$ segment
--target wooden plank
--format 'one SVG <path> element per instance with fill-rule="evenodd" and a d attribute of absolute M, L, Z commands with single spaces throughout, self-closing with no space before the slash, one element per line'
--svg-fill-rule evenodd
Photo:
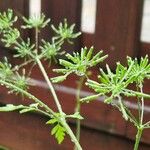
<path fill-rule="evenodd" d="M 34 150 L 32 149 L 41 150 L 41 149 L 48 150 L 52 149 L 59 150 L 69 150 L 73 149 L 73 145 L 68 136 L 66 137 L 64 142 L 60 145 L 58 145 L 55 139 L 50 134 L 50 127 L 46 125 L 45 126 L 45 121 L 47 121 L 47 119 L 40 116 L 38 116 L 34 114 L 29 114 L 21 115 L 16 112 L 12 112 L 14 113 L 0 113 L 0 119 L 1 117 L 0 126 L 1 131 L 0 138 L 0 143 L 1 145 L 6 146 L 12 150 Z M 134 142 L 118 136 L 113 136 L 104 132 L 99 132 L 99 131 L 87 128 L 82 128 L 81 133 L 81 144 L 84 150 L 108 150 L 111 146 L 111 149 L 120 150 L 126 150 L 133 149 L 133 146 Z M 140 149 L 145 150 L 149 150 L 150 147 L 141 143 L 140 145 Z M 74 131 L 74 127 L 72 124 L 71 126 Z"/>
<path fill-rule="evenodd" d="M 0 12 L 7 11 L 8 9 L 12 9 L 14 13 L 15 16 L 18 16 L 18 19 L 16 23 L 14 23 L 14 27 L 15 27 L 20 31 L 21 35 L 22 39 L 23 38 L 29 35 L 29 30 L 22 30 L 20 26 L 23 24 L 22 16 L 26 16 L 27 18 L 29 11 L 29 0 L 12 0 L 14 1 L 10 0 L 1 0 L 0 5 Z M 1 42 L 0 44 L 3 46 L 3 45 Z"/>
<path fill-rule="evenodd" d="M 74 23 L 76 24 L 75 31 L 78 32 L 79 32 L 80 28 L 80 24 L 81 8 L 81 0 L 75 0 L 77 1 L 71 0 L 60 0 L 62 1 L 56 0 L 42 0 L 42 11 L 47 17 L 51 18 L 51 23 L 55 25 L 56 27 L 61 21 L 62 23 L 65 17 L 68 21 L 69 25 L 73 24 Z M 73 39 L 74 43 L 73 45 L 67 44 L 62 48 L 66 50 L 69 52 L 77 50 L 79 50 L 81 46 L 80 38 L 78 38 L 74 40 Z M 48 26 L 48 27 L 44 29 L 42 33 L 41 38 L 43 38 L 47 40 L 51 41 L 51 38 L 53 34 L 54 36 L 54 31 L 53 33 L 50 26 Z"/>
<path fill-rule="evenodd" d="M 109 58 L 108 62 L 113 69 L 115 66 L 115 62 L 118 61 L 125 63 L 125 59 L 127 55 L 132 56 L 136 56 L 138 52 L 139 48 L 141 19 L 142 18 L 143 0 L 131 0 L 133 1 L 128 0 L 124 1 L 116 0 L 110 2 L 103 0 L 99 0 L 101 1 L 97 1 L 97 16 L 96 29 L 94 37 L 95 37 L 94 44 L 96 47 L 96 49 L 102 49 L 107 53 L 109 54 Z"/>

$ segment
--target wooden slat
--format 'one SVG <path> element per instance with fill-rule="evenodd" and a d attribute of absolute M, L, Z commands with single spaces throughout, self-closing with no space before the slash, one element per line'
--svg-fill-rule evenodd
<path fill-rule="evenodd" d="M 6 146 L 12 150 L 34 150 L 32 149 L 40 150 L 44 149 L 45 150 L 69 150 L 73 149 L 73 144 L 68 136 L 66 137 L 64 142 L 60 145 L 59 146 L 53 136 L 50 135 L 50 130 L 51 130 L 49 126 L 45 125 L 45 123 L 47 119 L 37 115 L 33 114 L 27 114 L 21 115 L 16 112 L 12 112 L 14 113 L 0 113 L 0 119 L 1 117 L 0 126 L 1 131 L 0 138 L 0 144 L 4 146 Z M 81 144 L 84 150 L 108 150 L 109 148 L 117 150 L 128 150 L 133 149 L 134 142 L 118 136 L 113 136 L 104 132 L 99 132 L 99 131 L 87 128 L 82 128 L 81 133 Z M 145 150 L 149 150 L 150 147 L 141 143 L 140 145 L 140 149 Z M 71 126 L 74 131 L 74 127 L 72 124 Z"/>
<path fill-rule="evenodd" d="M 76 25 L 75 29 L 78 33 L 80 29 L 80 25 L 81 7 L 81 0 L 75 0 L 77 1 L 71 0 L 42 0 L 42 12 L 44 12 L 47 17 L 51 18 L 51 23 L 55 25 L 56 27 L 61 21 L 62 23 L 65 17 L 68 21 L 69 25 L 73 24 L 74 22 Z M 80 38 L 74 40 L 74 45 L 66 44 L 63 48 L 69 52 L 76 50 L 79 50 L 81 46 Z M 52 30 L 51 30 L 50 26 L 43 30 L 41 37 L 50 41 L 53 34 Z"/>
<path fill-rule="evenodd" d="M 29 30 L 27 30 L 24 32 L 24 30 L 20 30 L 20 24 L 21 26 L 23 22 L 22 17 L 23 16 L 28 16 L 29 6 L 29 0 L 18 0 L 20 1 L 16 0 L 12 0 L 14 1 L 10 0 L 5 1 L 7 0 L 1 0 L 0 5 L 0 10 L 1 12 L 6 11 L 9 9 L 11 9 L 15 12 L 13 13 L 19 17 L 17 22 L 15 23 L 15 27 L 17 27 L 22 34 L 22 37 L 24 37 L 25 35 L 25 32 L 28 33 L 26 32 Z M 27 35 L 29 34 L 26 34 Z"/>
<path fill-rule="evenodd" d="M 144 56 L 143 57 L 146 55 L 150 56 L 150 43 L 141 42 L 141 46 L 140 51 L 138 57 Z"/>
<path fill-rule="evenodd" d="M 116 0 L 109 2 L 104 0 L 101 0 L 97 1 L 97 10 L 96 25 L 96 29 L 94 37 L 94 42 L 93 46 L 94 44 L 97 50 L 102 49 L 107 53 L 109 54 L 109 58 L 108 61 L 112 68 L 115 67 L 115 63 L 116 61 L 120 61 L 124 63 L 127 55 L 133 56 L 137 55 L 137 53 L 139 49 L 140 34 L 140 30 L 142 14 L 143 4 L 143 0 L 131 0 L 133 1 L 128 0 L 124 1 Z"/>

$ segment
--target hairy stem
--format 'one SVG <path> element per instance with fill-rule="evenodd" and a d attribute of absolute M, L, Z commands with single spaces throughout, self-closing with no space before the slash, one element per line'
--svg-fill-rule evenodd
<path fill-rule="evenodd" d="M 55 112 L 51 109 L 45 104 L 40 100 L 33 95 L 29 93 L 28 92 L 23 90 L 16 86 L 10 83 L 8 83 L 2 80 L 0 80 L 0 84 L 5 85 L 7 87 L 15 89 L 21 93 L 23 93 L 23 94 L 37 103 L 42 107 L 45 108 L 46 112 L 45 112 L 41 110 L 36 110 L 39 111 L 41 113 L 46 115 L 47 116 L 51 117 L 51 115 L 48 115 L 47 111 L 48 112 L 54 116 L 55 117 L 57 117 Z M 65 120 L 65 118 L 56 118 L 61 121 L 62 124 L 65 128 L 67 132 L 70 136 L 72 140 L 75 144 L 78 149 L 78 150 L 82 150 L 82 149 L 78 141 L 72 131 L 68 125 Z"/>
<path fill-rule="evenodd" d="M 81 77 L 78 83 L 77 91 L 76 98 L 76 105 L 75 112 L 80 112 L 81 106 L 80 98 L 80 94 L 83 84 L 85 77 L 84 75 L 83 77 Z M 79 142 L 80 140 L 80 130 L 81 126 L 80 119 L 76 119 L 76 137 Z M 74 149 L 77 150 L 77 148 L 75 145 Z"/>
<path fill-rule="evenodd" d="M 144 99 L 145 98 L 141 97 L 141 115 L 140 124 L 142 125 L 143 124 L 144 110 Z M 143 93 L 143 86 L 141 84 L 140 88 L 140 92 Z"/>
<path fill-rule="evenodd" d="M 35 43 L 36 51 L 38 52 L 39 41 L 39 37 L 38 33 L 39 31 L 37 27 L 35 29 Z"/>
<path fill-rule="evenodd" d="M 67 132 L 70 136 L 71 139 L 74 143 L 77 148 L 77 150 L 82 150 L 82 149 L 77 139 L 68 125 L 65 120 L 63 110 L 62 112 L 62 108 L 60 104 L 54 89 L 50 81 L 44 68 L 40 60 L 38 59 L 37 58 L 37 62 L 42 73 L 50 89 L 53 96 L 59 112 L 61 116 L 62 117 L 60 121 L 61 123 L 65 128 Z"/>
<path fill-rule="evenodd" d="M 134 150 L 138 150 L 139 145 L 142 134 L 143 128 L 139 127 L 136 135 L 136 142 L 135 140 Z"/>
<path fill-rule="evenodd" d="M 62 108 L 60 104 L 57 96 L 53 86 L 49 78 L 48 77 L 48 76 L 44 68 L 44 67 L 41 62 L 38 58 L 37 56 L 36 61 L 37 59 L 37 63 L 46 81 L 48 85 L 53 97 L 57 107 L 60 114 L 63 115 L 63 113 Z"/>
<path fill-rule="evenodd" d="M 62 117 L 63 115 L 63 113 L 62 108 L 60 104 L 57 96 L 53 86 L 45 70 L 45 69 L 38 56 L 36 58 L 37 65 L 38 63 L 39 68 L 43 75 L 45 80 L 47 83 L 51 92 L 57 107 L 59 112 Z M 38 46 L 39 41 L 38 43 L 39 39 L 38 32 L 38 28 L 35 28 L 35 43 L 37 52 L 38 52 L 39 44 Z"/>
<path fill-rule="evenodd" d="M 82 150 L 82 149 L 77 139 L 67 123 L 66 122 L 63 111 L 62 112 L 62 108 L 59 101 L 53 86 L 49 78 L 43 65 L 41 62 L 39 57 L 38 56 L 37 54 L 36 59 L 36 61 L 38 65 L 41 72 L 42 72 L 43 76 L 49 87 L 51 93 L 53 97 L 56 104 L 56 105 L 61 117 L 58 118 L 62 125 L 63 125 L 67 132 L 70 136 L 71 140 L 73 141 L 76 146 L 78 150 Z M 39 48 L 38 43 L 38 28 L 36 28 L 35 31 L 35 41 L 37 53 L 38 54 L 38 46 Z"/>
<path fill-rule="evenodd" d="M 120 107 L 122 113 L 125 120 L 128 120 L 128 116 L 123 104 L 121 100 L 121 98 L 122 97 L 118 96 L 118 100 Z"/>
<path fill-rule="evenodd" d="M 143 124 L 144 110 L 144 98 L 145 97 L 141 96 L 141 105 L 139 109 L 141 110 L 139 110 L 140 112 L 140 116 L 139 125 L 137 127 L 138 130 L 136 135 L 136 139 L 134 147 L 134 150 L 138 150 L 139 145 L 142 134 L 144 128 Z M 142 95 L 143 93 L 143 86 L 141 82 L 139 88 L 140 86 L 140 91 Z"/>
<path fill-rule="evenodd" d="M 39 104 L 41 107 L 45 108 L 45 110 L 53 115 L 55 115 L 55 112 L 46 105 L 40 100 L 33 95 L 29 93 L 28 92 L 23 90 L 24 89 L 21 89 L 18 87 L 12 84 L 2 80 L 0 80 L 0 82 L 2 85 L 6 85 L 5 86 L 10 88 L 15 89 L 26 96 L 30 99 L 31 99 L 35 102 Z"/>
<path fill-rule="evenodd" d="M 65 121 L 65 119 L 62 123 L 63 127 L 64 126 L 71 138 L 71 141 L 74 142 L 75 145 L 77 150 L 82 150 L 82 148 L 79 143 L 77 139 L 68 125 Z"/>
<path fill-rule="evenodd" d="M 40 113 L 48 117 L 52 118 L 53 116 L 50 114 L 40 109 L 35 109 L 35 111 Z"/>

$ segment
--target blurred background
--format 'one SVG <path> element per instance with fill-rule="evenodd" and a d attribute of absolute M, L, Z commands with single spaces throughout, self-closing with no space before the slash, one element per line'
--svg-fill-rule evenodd
<path fill-rule="evenodd" d="M 22 16 L 23 15 L 27 17 L 34 14 L 40 14 L 42 11 L 47 17 L 51 18 L 51 23 L 57 26 L 66 17 L 69 23 L 69 24 L 76 23 L 76 31 L 82 30 L 82 34 L 79 38 L 75 40 L 74 45 L 70 45 L 66 44 L 63 48 L 68 51 L 66 52 L 79 51 L 81 47 L 94 45 L 96 51 L 103 49 L 105 54 L 109 54 L 109 58 L 102 65 L 93 70 L 93 78 L 96 78 L 99 68 L 100 67 L 105 67 L 106 62 L 114 69 L 116 65 L 115 61 L 119 61 L 125 65 L 127 55 L 133 57 L 140 57 L 150 53 L 150 0 L 113 0 L 109 1 L 103 0 L 12 0 L 0 0 L 0 11 L 5 11 L 9 8 L 13 9 L 16 15 Z M 82 123 L 81 140 L 81 144 L 84 150 L 132 150 L 136 131 L 130 122 L 125 122 L 118 110 L 102 103 L 103 99 L 101 96 L 98 100 L 89 104 L 83 104 L 82 109 L 82 115 L 85 119 Z M 73 145 L 69 138 L 66 138 L 62 145 L 58 145 L 54 138 L 50 134 L 50 128 L 45 124 L 46 118 L 38 114 L 30 114 L 20 115 L 16 112 L 10 113 L 0 113 L 0 145 L 6 146 L 12 150 L 72 150 Z M 76 76 L 72 76 L 62 84 L 55 85 L 56 90 L 59 95 L 63 109 L 67 113 L 73 113 L 75 104 L 76 80 Z M 43 99 L 43 101 L 55 109 L 54 101 L 50 99 L 46 84 L 37 68 L 33 69 L 32 78 L 36 80 L 39 86 L 31 88 L 32 93 Z M 30 101 L 13 95 L 8 95 L 5 88 L 0 87 L 0 101 L 1 105 L 8 103 L 20 104 L 21 103 L 26 104 Z M 0 58 L 7 56 L 13 65 L 17 64 L 21 62 L 18 58 L 17 60 L 12 57 L 12 50 L 4 48 L 2 44 L 0 44 Z M 150 150 L 150 131 L 146 130 L 142 137 L 140 147 L 141 150 Z M 40 38 L 43 38 L 47 40 L 51 38 L 53 34 L 50 27 L 50 25 L 41 31 Z M 23 30 L 21 32 L 23 37 L 29 37 L 34 40 L 34 34 L 32 30 Z M 145 119 L 150 121 L 150 103 L 147 101 L 145 109 Z M 137 104 L 132 100 L 128 102 L 128 106 L 136 113 L 137 109 Z M 85 87 L 81 93 L 81 96 L 86 96 L 92 92 Z M 144 91 L 148 93 L 150 88 L 150 84 L 147 80 Z M 74 121 L 70 120 L 70 124 L 73 130 L 75 129 Z M 46 69 L 50 77 L 54 76 L 50 69 Z M 19 27 L 22 23 L 21 18 L 16 27 Z M 52 68 L 57 67 L 57 65 L 53 65 Z"/>

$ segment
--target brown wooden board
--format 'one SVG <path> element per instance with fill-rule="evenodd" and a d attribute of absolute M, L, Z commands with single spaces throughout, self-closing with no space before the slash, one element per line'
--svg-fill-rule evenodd
<path fill-rule="evenodd" d="M 84 33 L 83 38 L 83 43 L 85 43 L 89 45 L 94 45 L 97 50 L 101 50 L 102 49 L 107 53 L 109 54 L 109 58 L 108 62 L 113 69 L 115 66 L 115 62 L 118 61 L 125 63 L 126 57 L 127 55 L 131 56 L 135 56 L 138 54 L 140 43 L 140 32 L 143 4 L 143 0 L 127 0 L 123 1 L 117 0 L 109 1 L 109 2 L 105 0 L 98 0 L 97 3 L 97 7 L 96 26 L 96 30 L 94 34 L 88 34 Z"/>
<path fill-rule="evenodd" d="M 50 131 L 51 129 L 48 125 L 44 125 L 47 120 L 48 119 L 35 114 L 27 114 L 21 115 L 16 112 L 12 112 L 14 113 L 0 113 L 0 119 L 1 117 L 0 126 L 0 144 L 4 146 L 6 146 L 12 150 L 35 150 L 33 149 L 40 150 L 71 150 L 73 149 L 73 145 L 68 136 L 66 138 L 64 142 L 60 145 L 58 145 L 55 139 L 50 135 Z M 81 144 L 83 148 L 83 150 L 109 150 L 110 148 L 113 150 L 129 150 L 133 149 L 133 146 L 134 142 L 118 136 L 113 136 L 104 132 L 102 132 L 95 130 L 83 127 L 82 126 L 81 139 Z M 140 149 L 143 150 L 149 150 L 149 146 L 146 145 L 141 143 L 140 145 Z M 74 131 L 74 127 L 72 124 L 71 126 Z"/>

